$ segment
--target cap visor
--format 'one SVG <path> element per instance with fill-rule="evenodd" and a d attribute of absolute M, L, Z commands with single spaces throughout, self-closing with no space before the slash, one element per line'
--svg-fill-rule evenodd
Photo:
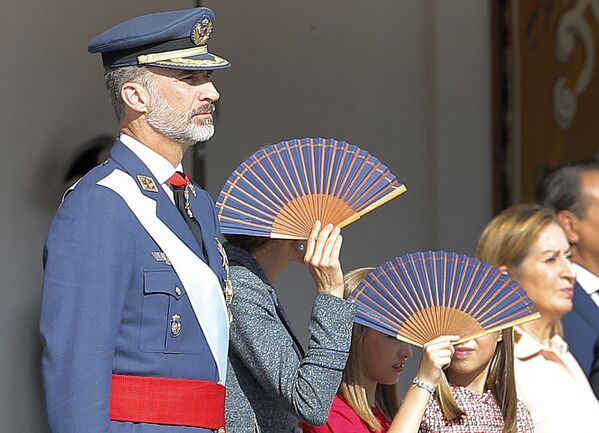
<path fill-rule="evenodd" d="M 223 58 L 210 53 L 206 53 L 201 55 L 186 57 L 181 57 L 149 63 L 148 65 L 175 69 L 188 70 L 209 70 L 224 69 L 230 67 L 230 62 Z"/>

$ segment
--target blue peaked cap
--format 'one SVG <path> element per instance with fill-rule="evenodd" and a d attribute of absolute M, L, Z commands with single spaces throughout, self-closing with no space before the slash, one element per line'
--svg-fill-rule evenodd
<path fill-rule="evenodd" d="M 212 53 L 208 52 L 207 42 L 213 30 L 214 12 L 208 8 L 201 7 L 191 9 L 154 13 L 133 18 L 114 26 L 92 39 L 88 46 L 88 52 L 93 53 L 101 53 L 103 62 L 105 68 L 113 68 L 138 65 L 190 70 L 211 70 L 228 68 L 230 64 L 227 60 Z"/>

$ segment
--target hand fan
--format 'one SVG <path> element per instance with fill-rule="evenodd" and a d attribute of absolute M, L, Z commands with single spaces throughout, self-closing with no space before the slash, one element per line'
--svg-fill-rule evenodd
<path fill-rule="evenodd" d="M 222 233 L 293 239 L 307 239 L 315 220 L 320 220 L 323 226 L 328 223 L 341 227 L 348 225 L 372 210 L 406 191 L 406 187 L 377 159 L 366 151 L 343 141 L 319 138 L 306 138 L 280 142 L 261 149 L 253 154 L 236 169 L 222 189 L 216 204 Z"/>
<path fill-rule="evenodd" d="M 539 314 L 522 288 L 513 280 L 489 264 L 468 256 L 449 252 L 428 252 L 410 253 L 393 259 L 369 273 L 349 297 L 359 306 L 355 322 L 421 347 L 427 342 L 441 335 L 459 335 L 461 342 L 539 318 Z"/>

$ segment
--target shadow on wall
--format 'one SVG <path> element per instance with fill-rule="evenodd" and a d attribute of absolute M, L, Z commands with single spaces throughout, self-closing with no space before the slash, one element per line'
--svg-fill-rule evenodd
<path fill-rule="evenodd" d="M 64 148 L 64 144 L 52 139 L 44 148 L 46 153 L 42 159 L 36 173 L 44 173 L 44 176 L 39 176 L 35 182 L 31 185 L 28 194 L 35 206 L 43 208 L 53 215 L 56 210 L 65 191 L 73 184 L 94 167 L 102 163 L 108 156 L 115 137 L 109 134 L 102 134 L 91 138 L 78 146 L 71 156 L 65 159 L 63 154 L 54 150 Z"/>

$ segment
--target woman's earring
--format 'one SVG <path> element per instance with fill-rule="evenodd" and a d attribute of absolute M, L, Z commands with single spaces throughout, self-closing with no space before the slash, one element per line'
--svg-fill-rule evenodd
<path fill-rule="evenodd" d="M 299 242 L 297 245 L 297 249 L 300 253 L 304 253 L 305 252 L 306 246 L 304 242 Z"/>

